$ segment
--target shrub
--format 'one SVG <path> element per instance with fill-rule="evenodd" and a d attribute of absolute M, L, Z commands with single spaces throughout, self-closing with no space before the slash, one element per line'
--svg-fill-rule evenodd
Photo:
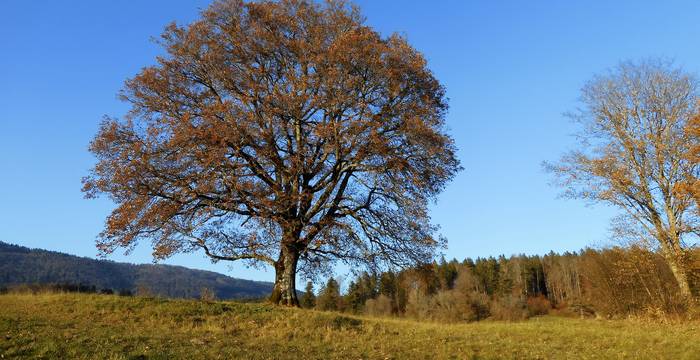
<path fill-rule="evenodd" d="M 542 295 L 536 297 L 532 297 L 528 298 L 526 303 L 528 315 L 529 317 L 534 316 L 544 315 L 548 314 L 551 308 L 551 304 L 549 300 Z"/>
<path fill-rule="evenodd" d="M 443 322 L 451 322 L 467 320 L 470 316 L 470 309 L 467 297 L 458 296 L 460 295 L 453 291 L 448 290 L 446 291 L 440 291 L 431 298 L 429 303 L 432 311 L 430 311 L 431 319 Z"/>
<path fill-rule="evenodd" d="M 102 288 L 99 293 L 105 295 L 110 295 L 114 294 L 114 291 L 112 289 L 106 288 Z"/>
<path fill-rule="evenodd" d="M 497 320 L 515 321 L 527 319 L 528 313 L 526 303 L 522 299 L 512 296 L 505 296 L 494 299 L 491 303 L 490 310 L 492 319 Z"/>
<path fill-rule="evenodd" d="M 215 292 L 211 289 L 207 287 L 203 287 L 200 291 L 200 294 L 199 299 L 202 301 L 207 302 L 211 302 L 216 300 L 216 296 Z"/>
<path fill-rule="evenodd" d="M 375 299 L 370 299 L 366 301 L 365 306 L 365 313 L 369 315 L 376 316 L 388 316 L 392 314 L 392 302 L 390 298 L 385 295 L 381 294 Z"/>
<path fill-rule="evenodd" d="M 137 287 L 136 292 L 136 296 L 143 297 L 152 297 L 154 296 L 152 291 L 151 290 L 147 285 L 143 284 L 139 284 Z"/>
<path fill-rule="evenodd" d="M 417 319 L 429 319 L 430 303 L 430 297 L 418 289 L 413 289 L 408 292 L 405 314 L 410 317 Z"/>

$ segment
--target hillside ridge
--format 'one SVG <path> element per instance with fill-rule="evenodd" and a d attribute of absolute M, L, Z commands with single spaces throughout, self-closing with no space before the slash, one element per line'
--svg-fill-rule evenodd
<path fill-rule="evenodd" d="M 0 241 L 0 288 L 25 284 L 79 284 L 95 286 L 97 290 L 105 289 L 134 292 L 138 289 L 145 289 L 154 295 L 177 298 L 192 298 L 199 297 L 201 290 L 207 288 L 213 291 L 218 299 L 261 298 L 267 296 L 271 291 L 273 283 L 241 279 L 211 271 L 187 268 L 183 266 L 159 264 L 137 264 L 82 257 L 61 252 L 26 247 Z"/>

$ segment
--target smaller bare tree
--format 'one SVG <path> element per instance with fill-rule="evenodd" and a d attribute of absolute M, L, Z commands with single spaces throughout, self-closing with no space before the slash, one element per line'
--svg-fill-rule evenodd
<path fill-rule="evenodd" d="M 655 240 L 674 275 L 682 295 L 689 299 L 691 294 L 684 258 L 687 242 L 695 240 L 698 233 L 698 215 L 696 206 L 687 192 L 676 191 L 680 185 L 697 176 L 699 167 L 685 156 L 695 139 L 683 131 L 696 109 L 697 95 L 697 80 L 665 60 L 647 60 L 639 62 L 624 62 L 607 75 L 597 76 L 582 89 L 582 102 L 584 107 L 570 116 L 582 126 L 580 148 L 565 155 L 560 162 L 553 164 L 545 163 L 545 167 L 555 175 L 557 184 L 565 188 L 564 196 L 611 204 L 623 210 L 624 218 L 617 218 L 616 231 L 621 230 L 620 219 L 626 219 L 631 230 L 643 229 L 643 236 Z"/>

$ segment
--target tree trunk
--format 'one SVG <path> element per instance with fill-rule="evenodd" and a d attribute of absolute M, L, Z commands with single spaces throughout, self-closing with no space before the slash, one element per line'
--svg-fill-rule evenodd
<path fill-rule="evenodd" d="M 662 251 L 665 258 L 679 287 L 680 294 L 684 301 L 688 302 L 692 300 L 692 296 L 684 262 L 684 252 L 680 245 L 680 239 L 676 236 L 674 238 L 673 233 L 666 238 L 660 239 Z"/>
<path fill-rule="evenodd" d="M 295 287 L 297 267 L 299 256 L 299 252 L 292 247 L 284 246 L 279 258 L 275 265 L 275 282 L 270 300 L 273 304 L 298 307 L 299 304 Z"/>
<path fill-rule="evenodd" d="M 682 263 L 676 256 L 667 256 L 667 261 L 674 276 L 679 286 L 680 294 L 685 300 L 689 300 L 692 298 L 692 294 L 690 288 L 687 275 L 685 268 Z"/>
<path fill-rule="evenodd" d="M 269 301 L 274 304 L 279 304 L 282 296 L 282 292 L 281 288 L 282 278 L 284 271 L 284 259 L 281 251 L 278 259 L 275 263 L 275 280 L 272 292 L 270 296 Z"/>

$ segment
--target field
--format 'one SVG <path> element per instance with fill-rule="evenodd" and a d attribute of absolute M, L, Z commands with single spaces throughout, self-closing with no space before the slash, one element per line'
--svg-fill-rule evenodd
<path fill-rule="evenodd" d="M 333 358 L 337 359 L 530 358 L 578 358 L 582 359 L 605 358 L 696 359 L 700 357 L 700 323 L 667 324 L 627 320 L 619 321 L 573 319 L 557 317 L 540 317 L 521 322 L 486 322 L 447 325 L 398 319 L 379 319 L 297 309 L 278 308 L 265 304 L 176 300 L 98 295 L 60 294 L 25 295 L 8 294 L 0 296 L 0 358 L 10 358 L 191 359 L 195 358 L 296 359 Z"/>

